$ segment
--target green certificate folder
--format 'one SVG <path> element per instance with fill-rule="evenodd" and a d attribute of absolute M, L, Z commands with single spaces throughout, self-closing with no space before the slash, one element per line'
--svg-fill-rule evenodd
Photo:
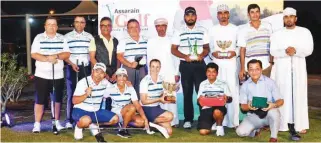
<path fill-rule="evenodd" d="M 267 98 L 263 97 L 257 97 L 253 96 L 252 101 L 252 107 L 260 108 L 264 108 L 268 107 L 267 100 Z"/>

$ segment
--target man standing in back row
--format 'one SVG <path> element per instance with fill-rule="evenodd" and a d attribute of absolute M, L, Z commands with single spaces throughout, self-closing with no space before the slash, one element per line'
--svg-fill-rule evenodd
<path fill-rule="evenodd" d="M 195 84 L 195 89 L 198 94 L 198 92 L 200 83 L 206 79 L 205 71 L 206 65 L 204 61 L 204 57 L 208 56 L 209 50 L 209 44 L 207 32 L 205 28 L 196 24 L 197 17 L 195 8 L 191 7 L 187 7 L 185 10 L 184 18 L 186 25 L 182 25 L 182 26 L 179 30 L 175 31 L 172 41 L 172 46 L 171 50 L 172 54 L 180 58 L 180 63 L 179 70 L 181 74 L 181 79 L 184 97 L 184 114 L 185 118 L 183 127 L 187 129 L 191 129 L 191 124 L 193 121 L 194 116 L 193 99 L 193 94 L 194 86 Z"/>
<path fill-rule="evenodd" d="M 287 8 L 283 11 L 285 28 L 276 32 L 271 38 L 271 53 L 275 58 L 275 65 L 272 71 L 271 78 L 275 80 L 277 85 L 284 97 L 284 106 L 280 108 L 281 116 L 281 120 L 280 131 L 290 131 L 292 140 L 299 140 L 300 138 L 296 132 L 305 133 L 308 128 L 309 130 L 308 105 L 307 94 L 308 96 L 307 87 L 307 79 L 306 62 L 305 57 L 311 55 L 313 51 L 313 38 L 310 31 L 304 27 L 296 26 L 297 17 L 296 16 L 296 10 L 292 8 Z"/>

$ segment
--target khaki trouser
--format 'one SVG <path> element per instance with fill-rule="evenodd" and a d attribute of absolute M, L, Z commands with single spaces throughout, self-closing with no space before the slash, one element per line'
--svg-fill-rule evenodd
<path fill-rule="evenodd" d="M 271 64 L 270 66 L 263 70 L 262 73 L 264 75 L 268 77 L 270 77 L 272 66 Z"/>

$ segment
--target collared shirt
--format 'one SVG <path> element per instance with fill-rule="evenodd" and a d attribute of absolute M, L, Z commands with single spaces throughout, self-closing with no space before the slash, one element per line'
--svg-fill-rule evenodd
<path fill-rule="evenodd" d="M 237 46 L 246 48 L 245 59 L 245 63 L 246 63 L 251 60 L 254 59 L 260 60 L 262 63 L 263 69 L 267 68 L 270 64 L 269 65 L 270 45 L 270 37 L 272 33 L 272 28 L 271 24 L 267 22 L 261 21 L 261 23 L 258 29 L 253 28 L 250 23 L 248 23 L 241 28 L 238 35 L 238 39 Z M 245 65 L 245 70 L 247 70 L 247 68 Z"/>
<path fill-rule="evenodd" d="M 93 38 L 93 37 L 91 34 L 84 31 L 83 31 L 80 33 L 78 33 L 74 30 L 65 35 L 65 37 L 67 40 L 68 45 L 70 50 L 70 55 L 69 59 L 72 63 L 80 65 L 82 64 L 82 61 L 86 67 L 89 63 L 90 58 L 89 57 L 88 50 L 90 42 Z M 78 59 L 78 64 L 77 62 Z"/>
<path fill-rule="evenodd" d="M 74 105 L 74 108 L 79 108 L 83 110 L 91 112 L 96 111 L 98 111 L 100 108 L 104 93 L 105 93 L 107 88 L 111 86 L 111 84 L 105 79 L 103 79 L 97 86 L 94 82 L 91 76 L 87 76 L 87 79 L 90 87 L 92 87 L 92 91 L 91 96 L 88 96 L 83 102 Z M 73 96 L 81 96 L 85 94 L 88 87 L 85 77 L 78 82 L 74 93 Z"/>
<path fill-rule="evenodd" d="M 172 40 L 172 44 L 174 45 L 178 45 L 178 50 L 182 53 L 186 55 L 191 54 L 191 48 L 194 48 L 192 47 L 197 46 L 197 53 L 200 54 L 203 52 L 203 45 L 207 44 L 209 43 L 207 31 L 205 28 L 197 24 L 191 29 L 186 26 L 188 25 L 185 25 L 178 30 L 175 30 Z M 186 59 L 182 59 L 180 60 L 184 60 Z"/>
<path fill-rule="evenodd" d="M 205 96 L 206 94 L 217 95 L 222 95 L 231 96 L 229 88 L 226 82 L 225 82 L 221 80 L 217 79 L 212 83 L 207 79 L 200 83 L 199 90 L 197 98 L 199 98 L 201 96 Z M 202 109 L 205 109 L 210 107 L 204 106 L 203 105 Z"/>
<path fill-rule="evenodd" d="M 124 53 L 124 58 L 130 62 L 134 62 L 135 60 L 135 56 L 143 56 L 143 57 L 146 61 L 147 49 L 147 41 L 148 41 L 146 37 L 142 36 L 139 37 L 139 41 L 138 42 L 133 39 L 127 34 L 127 35 L 124 39 L 120 40 L 120 41 L 117 47 L 117 53 Z"/>
<path fill-rule="evenodd" d="M 112 59 L 112 55 L 114 47 L 113 38 L 111 35 L 110 40 L 107 40 L 104 36 L 100 34 L 101 35 L 99 35 L 101 39 L 102 39 L 104 44 L 106 47 L 108 51 L 109 61 L 111 65 Z M 90 46 L 89 51 L 91 52 L 95 52 L 96 50 L 96 48 L 95 39 L 92 39 L 90 43 Z"/>
<path fill-rule="evenodd" d="M 125 89 L 123 93 L 121 93 L 117 85 L 117 83 L 115 83 L 107 89 L 104 95 L 104 98 L 106 98 L 110 97 L 112 100 L 112 108 L 116 108 L 121 109 L 126 105 L 131 103 L 133 101 L 137 101 L 138 99 L 137 95 L 134 88 L 132 87 L 127 87 L 127 85 L 125 85 Z"/>
<path fill-rule="evenodd" d="M 241 87 L 240 94 L 240 104 L 246 104 L 249 102 L 247 101 L 252 101 L 253 96 L 258 97 L 266 97 L 268 102 L 277 101 L 275 100 L 283 99 L 283 98 L 280 94 L 275 82 L 271 79 L 263 75 L 262 74 L 257 82 L 258 83 L 253 82 L 251 78 L 250 78 L 246 81 L 245 81 Z"/>
<path fill-rule="evenodd" d="M 153 81 L 151 76 L 149 75 L 147 75 L 141 80 L 140 85 L 140 93 L 148 94 L 147 95 L 147 99 L 151 99 L 160 98 L 162 93 L 163 93 L 163 84 L 162 86 L 163 81 L 163 77 L 159 75 L 158 74 L 157 81 L 158 82 L 155 82 Z M 143 106 L 147 106 L 152 107 L 160 105 L 160 102 L 156 102 L 158 103 L 154 103 L 146 105 L 141 105 Z"/>
<path fill-rule="evenodd" d="M 42 55 L 53 55 L 58 54 L 64 52 L 70 52 L 66 41 L 63 35 L 56 33 L 55 37 L 51 38 L 47 36 L 46 32 L 39 34 L 35 37 L 35 38 L 31 46 L 31 53 L 38 53 Z M 53 77 L 53 70 L 52 63 L 39 61 L 36 60 L 35 64 L 36 68 L 35 72 L 35 76 L 46 79 L 52 79 Z M 63 69 L 64 65 L 63 60 L 58 59 L 58 63 L 54 64 L 54 73 L 55 79 L 60 79 L 64 77 Z"/>

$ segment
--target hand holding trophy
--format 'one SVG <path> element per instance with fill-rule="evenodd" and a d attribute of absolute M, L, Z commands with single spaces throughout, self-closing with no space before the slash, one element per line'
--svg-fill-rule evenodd
<path fill-rule="evenodd" d="M 175 77 L 173 76 L 168 76 L 166 77 L 171 79 L 164 80 L 162 84 L 163 84 L 164 92 L 164 97 L 165 95 L 164 100 L 166 101 L 170 101 L 168 102 L 175 103 L 176 101 L 176 90 L 178 87 L 178 86 L 175 82 Z M 174 78 L 171 78 L 172 77 Z"/>
<path fill-rule="evenodd" d="M 228 40 L 230 41 L 223 41 L 219 40 L 217 41 L 216 42 L 218 46 L 218 47 L 222 49 L 222 51 L 219 51 L 218 56 L 225 59 L 226 58 L 228 58 L 230 56 L 229 53 L 230 52 L 224 51 L 231 46 L 232 42 L 233 41 Z"/>

